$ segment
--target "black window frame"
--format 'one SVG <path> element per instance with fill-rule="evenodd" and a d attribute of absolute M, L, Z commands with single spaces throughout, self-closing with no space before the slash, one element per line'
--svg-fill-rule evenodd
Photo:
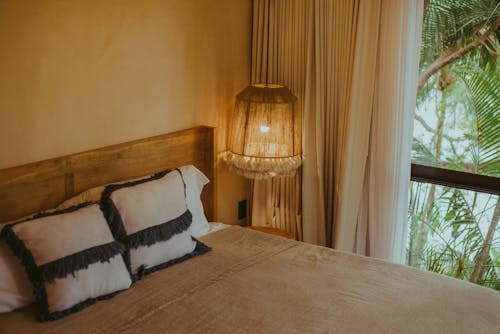
<path fill-rule="evenodd" d="M 500 178 L 485 175 L 453 170 L 431 166 L 428 166 L 415 163 L 411 163 L 411 181 L 436 184 L 454 188 L 457 188 L 479 192 L 488 193 L 496 195 L 500 195 Z"/>

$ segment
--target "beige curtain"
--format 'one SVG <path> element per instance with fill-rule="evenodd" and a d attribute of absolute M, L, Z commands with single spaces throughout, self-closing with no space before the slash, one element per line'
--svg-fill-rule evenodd
<path fill-rule="evenodd" d="M 322 139 L 324 143 L 323 150 L 314 152 L 318 156 L 323 156 L 323 179 L 325 218 L 326 245 L 334 247 L 335 230 L 339 227 L 337 218 L 342 205 L 350 203 L 351 199 L 340 190 L 345 180 L 345 164 L 347 149 L 348 129 L 351 113 L 352 85 L 358 36 L 358 28 L 357 23 L 359 18 L 360 0 L 345 0 L 339 1 L 317 0 L 315 15 L 316 19 L 315 30 L 316 37 L 315 44 L 316 54 L 314 62 L 315 66 L 315 73 L 316 107 L 310 111 L 322 119 L 316 131 L 320 131 L 325 134 Z M 363 133 L 361 133 L 359 139 L 361 144 L 363 139 Z M 356 180 L 354 170 L 352 176 Z"/>
<path fill-rule="evenodd" d="M 369 137 L 371 124 L 375 84 L 379 27 L 382 0 L 372 0 L 368 1 L 360 1 L 356 10 L 356 21 L 351 23 L 356 29 L 352 37 L 355 43 L 349 44 L 352 58 L 345 65 L 352 69 L 345 79 L 346 86 L 337 98 L 344 102 L 337 112 L 343 113 L 343 121 L 344 131 L 336 133 L 342 143 L 338 148 L 338 159 L 333 159 L 337 171 L 335 179 L 327 186 L 331 194 L 330 196 L 335 204 L 330 213 L 328 225 L 334 225 L 328 232 L 335 247 L 342 250 L 353 251 L 356 228 L 356 221 L 360 206 L 366 163 L 369 147 Z M 336 37 L 342 39 L 342 35 Z"/>
<path fill-rule="evenodd" d="M 411 141 L 411 109 L 415 103 L 416 89 L 411 80 L 417 81 L 419 32 L 422 16 L 423 0 L 295 0 L 254 0 L 253 81 L 262 81 L 267 72 L 270 80 L 288 85 L 298 97 L 304 116 L 304 162 L 301 179 L 294 178 L 294 193 L 286 191 L 293 188 L 279 186 L 291 180 L 276 180 L 263 184 L 256 183 L 252 219 L 255 224 L 301 228 L 304 241 L 377 256 L 399 261 L 399 255 L 386 249 L 402 250 L 400 245 L 404 245 L 404 227 L 407 221 L 401 214 L 406 211 L 406 193 L 404 187 L 409 179 L 409 157 Z M 302 192 L 302 226 L 300 222 L 300 188 Z M 295 211 L 293 215 L 280 213 L 292 207 Z M 268 36 L 267 31 L 267 12 L 270 16 Z M 291 222 L 282 221 L 291 217 L 296 219 Z M 270 52 L 267 62 L 267 45 Z M 296 187 L 302 180 L 302 188 Z"/>
<path fill-rule="evenodd" d="M 252 77 L 252 83 L 259 83 L 266 82 L 284 84 L 298 97 L 298 109 L 303 113 L 305 100 L 307 53 L 310 48 L 307 34 L 311 12 L 311 5 L 310 1 L 295 0 L 291 1 L 255 0 L 253 11 Z M 251 221 L 253 225 L 276 227 L 290 232 L 299 240 L 304 240 L 302 223 L 301 182 L 302 169 L 295 176 L 261 181 L 253 181 Z"/>

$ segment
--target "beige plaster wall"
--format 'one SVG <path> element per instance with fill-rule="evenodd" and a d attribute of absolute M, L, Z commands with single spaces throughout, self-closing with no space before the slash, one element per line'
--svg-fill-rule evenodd
<path fill-rule="evenodd" d="M 249 83 L 251 32 L 251 0 L 30 0 L 0 0 L 0 169 L 13 166 L 204 124 L 218 127 L 220 152 L 225 148 L 225 126 L 234 102 L 234 96 Z M 230 223 L 236 222 L 236 206 L 238 201 L 247 197 L 249 183 L 231 173 L 220 163 L 218 182 L 218 220 Z"/>

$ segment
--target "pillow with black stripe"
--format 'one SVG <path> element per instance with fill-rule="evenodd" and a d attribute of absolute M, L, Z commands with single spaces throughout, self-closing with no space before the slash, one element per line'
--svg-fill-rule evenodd
<path fill-rule="evenodd" d="M 180 169 L 175 169 L 158 173 L 150 177 L 121 184 L 108 185 L 103 192 L 101 202 L 111 226 L 115 238 L 125 244 L 127 251 L 126 260 L 133 282 L 147 274 L 206 252 L 211 249 L 191 236 L 190 228 L 193 217 L 186 204 L 186 186 Z"/>
<path fill-rule="evenodd" d="M 42 321 L 58 319 L 75 312 L 102 299 L 110 298 L 120 291 L 128 288 L 132 283 L 124 260 L 125 246 L 114 239 L 109 226 L 99 205 L 95 203 L 85 203 L 62 211 L 38 215 L 31 219 L 17 223 L 6 225 L 2 231 L 1 236 L 20 260 L 33 284 L 36 302 L 39 309 L 39 317 Z"/>

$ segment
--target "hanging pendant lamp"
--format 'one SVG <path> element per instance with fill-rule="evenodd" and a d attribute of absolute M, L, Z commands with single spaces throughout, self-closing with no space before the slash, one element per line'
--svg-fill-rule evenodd
<path fill-rule="evenodd" d="M 248 178 L 255 179 L 267 179 L 272 177 L 293 175 L 302 163 L 302 119 L 296 105 L 297 99 L 285 86 L 273 84 L 252 84 L 237 95 L 235 107 L 230 126 L 227 146 L 228 150 L 223 158 L 233 171 Z"/>

